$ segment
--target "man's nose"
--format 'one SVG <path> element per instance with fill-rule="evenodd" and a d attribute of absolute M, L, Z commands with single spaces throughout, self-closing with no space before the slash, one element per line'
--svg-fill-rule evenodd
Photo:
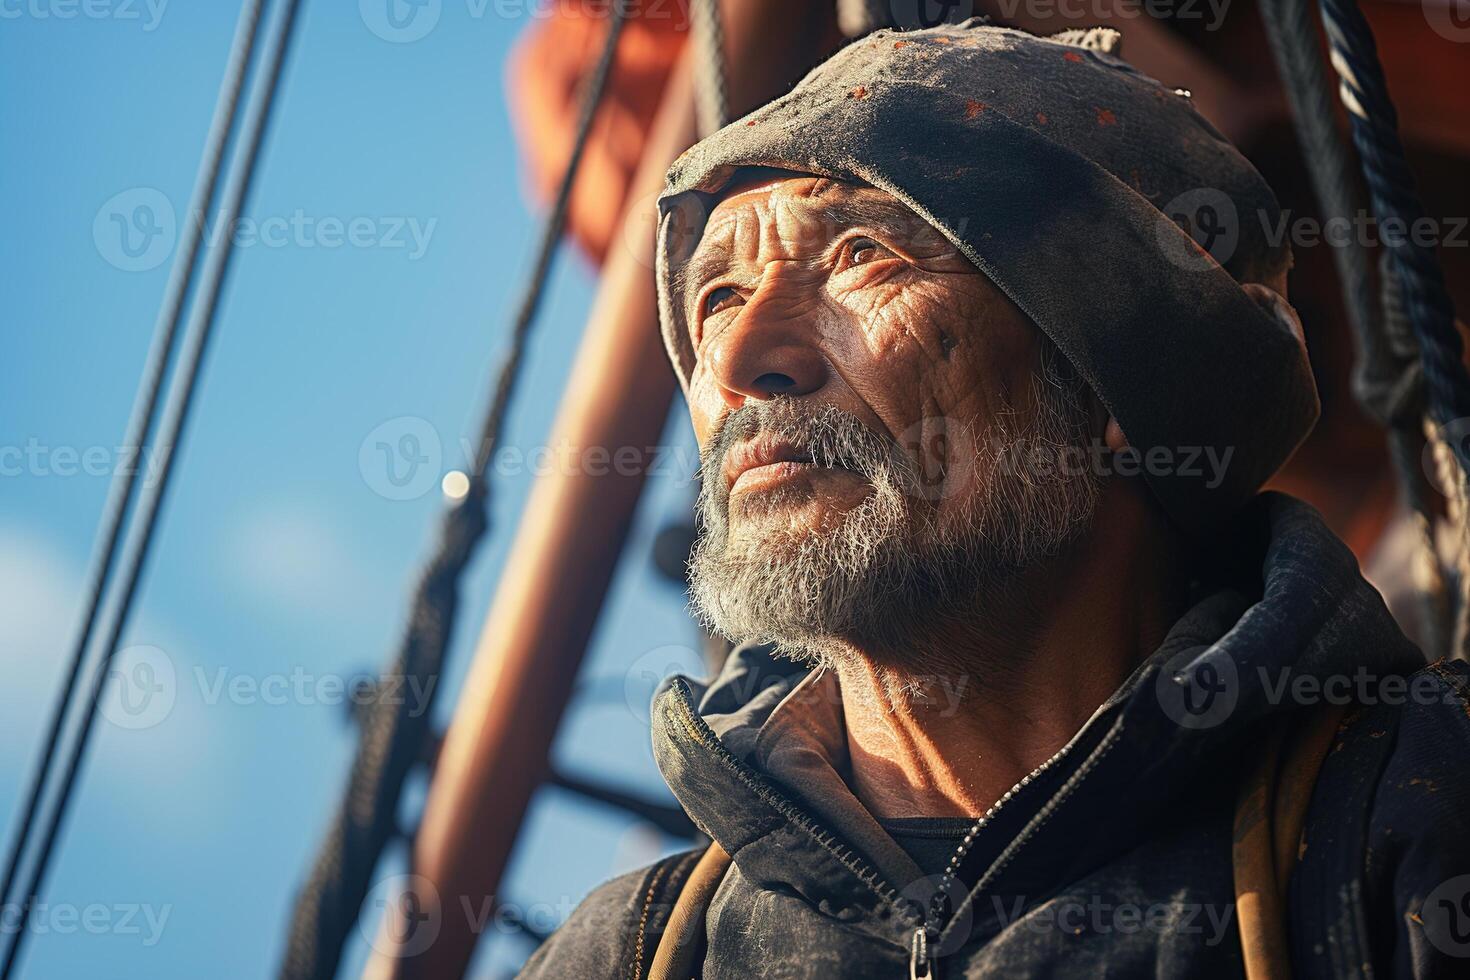
<path fill-rule="evenodd" d="M 820 298 L 812 292 L 820 287 L 776 270 L 769 270 L 758 288 L 736 314 L 736 320 L 711 341 L 710 358 L 712 373 L 727 404 L 733 409 L 741 407 L 748 399 L 767 400 L 778 395 L 795 397 L 817 391 L 827 383 L 830 367 L 820 348 L 816 318 L 820 315 Z"/>

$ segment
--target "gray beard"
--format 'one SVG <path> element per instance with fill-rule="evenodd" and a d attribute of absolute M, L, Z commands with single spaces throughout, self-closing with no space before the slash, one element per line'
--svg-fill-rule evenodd
<path fill-rule="evenodd" d="M 1057 553 L 1092 523 L 1101 478 L 1087 466 L 1062 471 L 1026 466 L 1026 459 L 1039 451 L 1060 459 L 1088 438 L 1089 419 L 1078 382 L 1058 379 L 1048 367 L 1035 378 L 1031 417 L 1018 425 L 1014 411 L 1003 412 L 978 435 L 967 433 L 957 444 L 974 446 L 974 467 L 955 512 L 941 520 L 923 500 L 933 489 L 909 455 L 844 411 L 778 398 L 741 408 L 729 416 L 702 452 L 703 481 L 697 507 L 701 532 L 691 557 L 691 608 L 705 626 L 735 642 L 769 643 L 782 655 L 829 667 L 842 667 L 857 647 L 887 670 L 901 674 L 939 666 L 935 641 L 954 630 L 981 626 L 985 604 L 1000 599 L 1025 571 Z M 735 444 L 764 431 L 787 438 L 821 465 L 842 467 L 863 476 L 871 489 L 863 501 L 824 529 L 782 527 L 741 534 L 739 512 L 732 523 L 730 495 L 720 474 L 726 452 Z M 801 488 L 765 492 L 758 503 L 735 506 L 759 509 L 787 504 L 809 492 Z"/>

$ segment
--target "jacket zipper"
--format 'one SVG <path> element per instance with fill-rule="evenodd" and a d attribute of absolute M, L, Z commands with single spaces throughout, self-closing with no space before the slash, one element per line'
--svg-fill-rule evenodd
<path fill-rule="evenodd" d="M 985 812 L 968 831 L 951 858 L 934 895 L 930 901 L 925 920 L 916 930 L 911 940 L 910 980 L 933 980 L 937 959 L 930 951 L 931 934 L 934 940 L 939 937 L 950 890 L 956 882 L 958 870 L 971 849 L 979 833 L 1003 806 L 1067 755 L 1075 743 L 1074 739 L 1025 776 L 992 805 Z"/>
<path fill-rule="evenodd" d="M 910 980 L 935 980 L 937 959 L 930 951 L 931 935 L 938 938 L 943 907 L 960 865 L 981 830 L 1007 802 L 1069 753 L 1075 743 L 1075 738 L 1023 778 L 987 809 L 968 832 L 952 857 L 928 911 L 915 911 L 917 903 L 906 901 L 855 853 L 837 843 L 834 838 L 812 822 L 806 814 L 756 777 L 720 743 L 719 739 L 692 707 L 687 686 L 677 679 L 672 686 L 686 731 L 712 753 L 761 799 L 810 835 L 876 893 L 916 925 L 910 944 Z"/>

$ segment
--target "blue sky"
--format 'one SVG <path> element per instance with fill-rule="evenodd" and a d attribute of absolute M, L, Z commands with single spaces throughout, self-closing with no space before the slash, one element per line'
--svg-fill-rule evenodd
<path fill-rule="evenodd" d="M 21 973 L 28 977 L 262 977 L 275 972 L 292 897 L 334 807 L 356 741 L 337 685 L 384 664 L 402 626 L 407 594 L 443 502 L 434 478 L 464 463 L 459 441 L 473 430 L 537 231 L 507 118 L 502 74 L 511 42 L 533 17 L 529 1 L 430 0 L 431 29 L 410 41 L 384 28 L 373 0 L 354 4 L 307 2 L 261 171 L 189 433 L 120 667 L 172 678 L 167 708 L 141 719 L 109 700 Z M 236 4 L 119 0 L 8 0 L 0 6 L 0 215 L 0 455 L 0 735 L 0 809 L 16 807 L 72 634 L 86 565 L 170 265 L 169 235 L 129 254 L 117 222 L 175 230 L 182 223 L 238 11 Z M 565 770 L 660 794 L 642 705 L 669 664 L 696 664 L 697 638 L 678 591 L 651 567 L 652 535 L 689 506 L 688 464 L 653 478 L 554 756 Z M 502 894 L 543 922 L 559 918 L 597 882 L 676 845 L 623 817 L 548 789 L 538 797 Z M 506 443 L 526 452 L 543 443 L 596 281 L 587 262 L 567 251 L 552 283 Z M 496 474 L 492 535 L 474 564 L 438 712 L 448 717 L 532 476 L 509 456 Z M 418 435 L 432 478 L 397 489 L 374 464 L 377 441 L 393 444 Z M 471 973 L 499 977 L 527 954 L 526 944 L 491 927 Z M 693 448 L 686 421 L 675 417 L 666 440 L 687 461 Z M 362 934 L 349 950 L 347 976 L 368 954 Z"/>

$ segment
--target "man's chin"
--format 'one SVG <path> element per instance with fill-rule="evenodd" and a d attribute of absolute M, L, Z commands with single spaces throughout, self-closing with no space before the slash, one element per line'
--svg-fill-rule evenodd
<path fill-rule="evenodd" d="M 807 535 L 818 535 L 831 531 L 869 496 L 871 489 L 865 486 L 836 489 L 803 487 L 782 487 L 739 493 L 729 499 L 729 535 L 732 542 L 750 542 L 768 547 L 774 544 L 773 537 L 799 540 Z"/>

